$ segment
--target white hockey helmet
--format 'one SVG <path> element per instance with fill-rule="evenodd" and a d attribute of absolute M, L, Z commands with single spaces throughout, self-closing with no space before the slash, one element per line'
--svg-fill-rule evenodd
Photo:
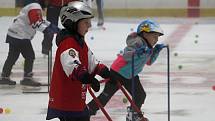
<path fill-rule="evenodd" d="M 68 22 L 76 23 L 77 22 L 82 19 L 88 18 L 92 18 L 94 17 L 93 14 L 92 10 L 88 5 L 83 2 L 77 1 L 72 1 L 74 2 L 69 2 L 67 6 L 62 7 L 61 11 L 60 12 L 60 18 L 61 22 L 64 27 L 65 23 L 68 24 Z"/>

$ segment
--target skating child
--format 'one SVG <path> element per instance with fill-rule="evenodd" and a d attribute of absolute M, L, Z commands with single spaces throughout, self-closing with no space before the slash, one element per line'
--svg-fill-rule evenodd
<path fill-rule="evenodd" d="M 135 88 L 134 101 L 138 108 L 141 109 L 141 107 L 145 100 L 146 96 L 144 89 L 141 84 L 138 74 L 142 71 L 144 66 L 153 64 L 158 56 L 160 51 L 165 47 L 163 44 L 156 44 L 158 40 L 159 37 L 163 35 L 163 31 L 160 27 L 159 24 L 149 19 L 142 22 L 141 22 L 137 28 L 137 32 L 132 33 L 127 36 L 126 42 L 127 46 L 119 53 L 116 60 L 112 63 L 110 73 L 110 81 L 107 82 L 103 91 L 98 97 L 98 98 L 104 107 L 118 89 L 117 82 L 118 81 L 123 85 L 130 94 L 132 94 L 132 56 L 134 53 L 134 78 Z M 96 105 L 95 101 L 93 99 L 88 105 L 91 115 L 95 115 L 97 110 L 99 109 Z M 136 116 L 137 121 L 142 118 L 137 116 L 137 118 Z"/>
<path fill-rule="evenodd" d="M 32 3 L 27 5 L 23 8 L 22 9 L 19 14 L 14 20 L 12 24 L 9 28 L 7 34 L 6 41 L 9 45 L 9 50 L 8 55 L 3 67 L 0 79 L 0 85 L 16 85 L 16 81 L 11 80 L 10 78 L 11 72 L 13 66 L 21 53 L 25 60 L 24 63 L 24 77 L 20 82 L 21 85 L 32 86 L 40 86 L 41 84 L 32 78 L 33 74 L 32 69 L 33 71 L 33 65 L 35 57 L 35 55 L 31 42 L 37 31 L 43 32 L 44 34 L 51 35 L 58 32 L 59 30 L 58 28 L 42 18 L 42 9 L 39 3 L 40 3 L 44 2 L 41 0 L 37 0 L 37 3 Z M 44 49 L 45 51 L 47 47 L 48 46 L 42 46 L 42 54 Z"/>
<path fill-rule="evenodd" d="M 59 118 L 60 121 L 89 121 L 90 117 L 88 109 L 85 102 L 86 98 L 87 89 L 87 85 L 90 84 L 94 91 L 99 91 L 100 85 L 98 81 L 94 76 L 97 74 L 104 78 L 109 77 L 110 73 L 108 68 L 104 65 L 98 62 L 92 52 L 88 47 L 84 39 L 84 37 L 88 30 L 91 26 L 91 19 L 93 16 L 91 8 L 86 4 L 82 2 L 76 1 L 70 3 L 66 6 L 61 9 L 60 16 L 61 22 L 65 29 L 61 30 L 56 39 L 57 48 L 51 83 L 49 97 L 49 102 L 47 116 L 47 120 L 55 118 Z"/>

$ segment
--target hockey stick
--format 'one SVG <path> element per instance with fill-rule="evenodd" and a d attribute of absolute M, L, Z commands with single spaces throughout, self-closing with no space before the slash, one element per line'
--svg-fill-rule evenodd
<path fill-rule="evenodd" d="M 48 59 L 48 94 L 50 90 L 50 84 L 52 72 L 52 47 L 49 52 Z"/>
<path fill-rule="evenodd" d="M 131 105 L 138 114 L 139 115 L 142 117 L 141 121 L 147 121 L 146 117 L 145 119 L 142 112 L 141 111 L 136 105 L 129 95 L 124 88 L 120 82 L 117 82 L 117 84 L 119 88 L 123 93 L 129 101 Z M 106 117 L 109 121 L 113 121 L 112 120 L 108 114 L 105 110 L 102 105 L 96 97 L 92 91 L 89 85 L 88 87 L 89 93 L 90 93 L 97 105 L 102 111 Z M 111 80 L 109 79 L 103 79 L 105 80 L 101 80 L 100 83 L 106 83 Z"/>
<path fill-rule="evenodd" d="M 167 96 L 168 94 L 168 100 L 167 98 L 168 102 L 168 121 L 170 121 L 170 53 L 169 46 L 168 45 L 164 46 L 167 48 L 167 94 L 168 92 Z"/>
<path fill-rule="evenodd" d="M 40 94 L 45 93 L 49 93 L 50 89 L 50 83 L 51 77 L 52 71 L 51 73 L 52 67 L 52 48 L 51 48 L 48 54 L 48 83 L 46 84 L 42 84 L 39 86 L 47 86 L 47 91 L 22 91 L 22 93 L 32 93 L 39 94 L 42 93 Z"/>
<path fill-rule="evenodd" d="M 112 121 L 112 120 L 109 115 L 106 111 L 102 105 L 96 97 L 91 89 L 92 88 L 88 85 L 87 87 L 91 96 L 92 96 L 94 101 L 95 101 L 97 105 L 101 110 L 104 114 L 108 120 L 108 121 Z"/>
<path fill-rule="evenodd" d="M 134 77 L 134 54 L 136 53 L 133 53 L 132 56 L 132 62 L 131 67 L 132 65 L 131 69 L 132 67 L 132 89 L 131 87 L 132 91 L 131 89 L 132 93 L 132 95 L 131 93 L 132 97 L 132 100 L 129 102 L 134 102 L 135 100 L 135 84 L 134 80 L 135 82 Z M 131 112 L 132 116 L 132 121 L 134 118 L 134 111 Z M 135 109 L 134 106 L 133 108 Z"/>
<path fill-rule="evenodd" d="M 48 93 L 46 91 L 42 92 L 43 91 L 24 91 L 21 93 L 26 94 L 31 94 L 29 93 L 34 94 L 39 94 Z"/>
<path fill-rule="evenodd" d="M 133 108 L 138 114 L 138 116 L 139 114 L 142 118 L 143 116 L 142 121 L 147 121 L 144 117 L 142 112 L 141 111 L 136 105 L 132 99 L 131 99 L 129 95 L 124 88 L 120 82 L 118 80 L 117 84 L 120 90 L 121 90 L 128 100 Z"/>

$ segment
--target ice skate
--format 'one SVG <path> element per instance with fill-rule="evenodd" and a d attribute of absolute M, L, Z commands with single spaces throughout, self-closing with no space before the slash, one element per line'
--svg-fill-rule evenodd
<path fill-rule="evenodd" d="M 97 25 L 97 27 L 102 27 L 104 23 L 104 20 L 100 19 L 99 18 Z"/>
<path fill-rule="evenodd" d="M 25 90 L 39 90 L 42 88 L 40 87 L 41 85 L 42 84 L 36 81 L 32 78 L 24 78 L 24 79 L 20 81 L 20 85 L 22 85 L 22 89 Z"/>
<path fill-rule="evenodd" d="M 37 87 L 41 86 L 41 83 L 38 82 L 33 79 L 33 73 L 31 72 L 27 73 L 25 73 L 24 76 L 23 80 L 20 81 L 20 85 L 27 86 Z"/>
<path fill-rule="evenodd" d="M 103 31 L 107 29 L 103 26 L 104 24 L 104 20 L 100 20 L 100 18 L 97 23 L 97 26 L 93 26 L 90 28 L 88 29 L 91 31 L 100 30 L 98 31 L 103 30 Z"/>
<path fill-rule="evenodd" d="M 24 79 L 20 81 L 20 84 L 24 86 L 30 86 L 37 87 L 41 86 L 41 83 L 40 83 L 36 81 L 32 78 L 24 78 Z"/>
<path fill-rule="evenodd" d="M 134 120 L 131 121 L 149 121 L 148 118 L 137 116 L 139 115 L 134 115 Z"/>
<path fill-rule="evenodd" d="M 126 119 L 126 121 L 149 121 L 148 118 L 138 116 L 138 114 L 133 114 L 134 116 L 132 118 L 132 114 L 127 114 Z"/>
<path fill-rule="evenodd" d="M 138 113 L 133 111 L 131 107 L 130 106 L 128 107 L 127 108 L 128 115 L 127 113 L 126 117 L 126 121 L 150 121 L 146 118 L 142 116 L 144 115 L 141 113 L 142 114 L 138 114 Z"/>
<path fill-rule="evenodd" d="M 0 87 L 3 88 L 14 88 L 16 84 L 16 82 L 12 80 L 8 77 L 1 77 L 0 80 Z"/>
<path fill-rule="evenodd" d="M 3 85 L 16 85 L 16 82 L 12 80 L 8 77 L 2 77 L 0 80 L 0 84 Z"/>

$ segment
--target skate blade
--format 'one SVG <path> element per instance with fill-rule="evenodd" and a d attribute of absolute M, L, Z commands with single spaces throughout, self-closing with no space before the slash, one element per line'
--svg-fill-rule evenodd
<path fill-rule="evenodd" d="M 41 90 L 41 87 L 39 86 L 22 86 L 22 90 L 33 91 L 37 90 Z"/>
<path fill-rule="evenodd" d="M 8 89 L 15 88 L 17 86 L 15 85 L 0 85 L 0 89 Z"/>

